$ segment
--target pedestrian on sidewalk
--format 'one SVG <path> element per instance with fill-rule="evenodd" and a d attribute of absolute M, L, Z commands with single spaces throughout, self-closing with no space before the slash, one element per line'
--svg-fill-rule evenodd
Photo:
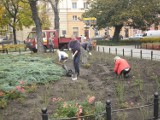
<path fill-rule="evenodd" d="M 114 64 L 114 73 L 115 71 L 116 75 L 121 76 L 123 75 L 124 78 L 128 78 L 129 77 L 128 74 L 130 72 L 131 68 L 128 62 L 126 62 L 128 61 L 124 59 L 119 57 L 120 56 L 116 56 L 114 59 L 115 64 L 114 62 L 115 66 Z"/>
<path fill-rule="evenodd" d="M 50 52 L 54 52 L 54 45 L 53 41 L 54 39 L 54 35 L 50 35 L 49 42 L 49 48 Z"/>

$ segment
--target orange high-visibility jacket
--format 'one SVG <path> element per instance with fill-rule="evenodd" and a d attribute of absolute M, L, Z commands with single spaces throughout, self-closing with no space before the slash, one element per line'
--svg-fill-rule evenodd
<path fill-rule="evenodd" d="M 121 71 L 127 68 L 130 68 L 130 66 L 126 60 L 121 58 L 122 59 L 118 59 L 115 61 L 114 72 L 116 72 L 119 76 L 121 72 Z"/>

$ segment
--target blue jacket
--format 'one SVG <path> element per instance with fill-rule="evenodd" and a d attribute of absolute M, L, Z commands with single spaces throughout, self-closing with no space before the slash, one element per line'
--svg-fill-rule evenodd
<path fill-rule="evenodd" d="M 80 54 L 81 53 L 80 48 L 81 46 L 79 41 L 77 40 L 73 40 L 69 42 L 68 47 L 69 48 L 71 48 L 73 54 L 76 52 L 74 51 L 78 51 L 77 55 L 78 54 Z"/>

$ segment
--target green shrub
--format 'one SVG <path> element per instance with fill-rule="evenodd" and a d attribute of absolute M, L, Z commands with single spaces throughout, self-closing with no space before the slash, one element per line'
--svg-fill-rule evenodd
<path fill-rule="evenodd" d="M 1 108 L 6 108 L 8 103 L 8 100 L 4 98 L 0 98 L 0 108 L 3 109 Z"/>
<path fill-rule="evenodd" d="M 160 38 L 158 37 L 150 37 L 146 38 L 141 38 L 140 41 L 142 43 L 147 43 L 160 42 Z"/>
<path fill-rule="evenodd" d="M 127 45 L 131 45 L 140 44 L 140 41 L 138 40 L 122 40 L 115 42 L 116 41 L 112 41 L 100 40 L 102 41 L 97 41 L 97 45 L 101 45 L 114 46 Z"/>
<path fill-rule="evenodd" d="M 115 41 L 111 41 L 103 40 L 95 42 L 97 43 L 97 45 L 115 46 L 128 45 L 132 45 L 146 43 L 156 43 L 160 42 L 160 38 L 155 38 L 157 37 L 153 38 L 141 38 L 138 40 L 125 40 Z"/>
<path fill-rule="evenodd" d="M 42 84 L 52 81 L 55 81 L 60 79 L 63 74 L 64 76 L 64 70 L 59 66 L 53 63 L 51 58 L 45 57 L 41 57 L 26 55 L 22 55 L 16 56 L 12 55 L 8 55 L 4 54 L 6 55 L 0 55 L 1 60 L 0 65 L 0 80 L 1 78 L 0 85 L 0 90 L 9 91 L 15 88 L 15 87 L 20 83 L 18 82 L 22 80 L 29 84 L 35 83 Z"/>
<path fill-rule="evenodd" d="M 57 103 L 59 103 L 58 107 L 56 111 L 52 116 L 54 118 L 63 118 L 78 117 L 84 115 L 96 115 L 94 116 L 98 117 L 98 115 L 104 111 L 105 107 L 105 106 L 102 102 L 98 101 L 96 102 L 94 101 L 95 97 L 93 96 L 92 96 L 81 102 L 77 101 L 70 101 L 64 102 L 60 101 Z"/>

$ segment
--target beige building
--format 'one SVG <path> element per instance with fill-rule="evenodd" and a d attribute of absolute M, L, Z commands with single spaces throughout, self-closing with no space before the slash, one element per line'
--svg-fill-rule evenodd
<path fill-rule="evenodd" d="M 60 3 L 59 9 L 60 23 L 60 34 L 61 36 L 66 35 L 64 36 L 69 37 L 73 35 L 79 36 L 81 35 L 85 36 L 86 26 L 83 21 L 82 19 L 81 21 L 82 15 L 88 7 L 87 0 L 62 0 Z M 94 30 L 92 28 L 88 26 L 88 34 L 91 38 L 94 34 Z"/>
<path fill-rule="evenodd" d="M 88 7 L 87 0 L 61 0 L 59 4 L 59 13 L 60 21 L 59 19 L 60 24 L 60 28 L 59 30 L 60 36 L 70 37 L 73 35 L 79 36 L 82 35 L 84 36 L 87 35 L 90 37 L 94 37 L 96 32 L 94 28 L 90 26 L 86 26 L 86 25 L 82 19 L 81 21 L 82 15 Z M 131 36 L 138 33 L 142 33 L 142 31 L 130 28 L 131 27 L 123 27 L 120 33 L 124 38 L 127 37 Z M 54 14 L 52 10 L 51 6 L 48 2 L 46 5 L 46 10 L 51 22 L 51 24 L 50 29 L 54 29 Z M 18 31 L 17 34 L 17 39 L 20 40 L 25 40 L 28 34 L 31 30 L 34 27 L 31 27 L 26 29 L 26 28 L 22 31 Z M 111 37 L 112 37 L 114 33 L 114 28 L 107 28 L 99 31 L 97 31 L 97 35 L 100 36 L 104 36 L 106 31 Z M 41 4 L 43 3 L 38 3 Z M 87 27 L 87 31 L 86 29 Z"/>

